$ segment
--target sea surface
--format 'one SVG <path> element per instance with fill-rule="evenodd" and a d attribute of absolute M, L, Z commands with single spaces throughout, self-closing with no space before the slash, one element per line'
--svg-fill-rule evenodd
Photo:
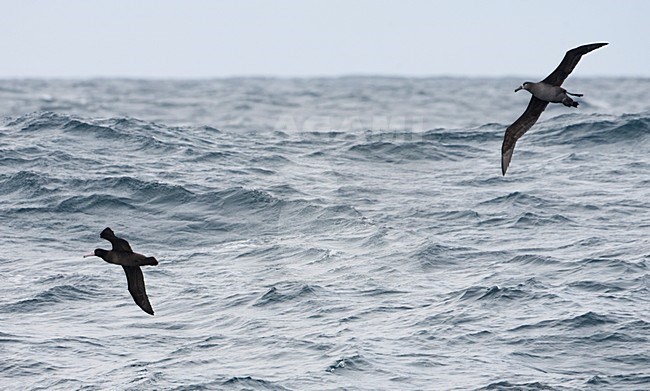
<path fill-rule="evenodd" d="M 650 390 L 650 79 L 568 79 L 565 88 L 585 94 L 576 110 L 553 104 L 517 145 L 507 176 L 501 176 L 500 150 L 505 128 L 523 112 L 531 95 L 513 92 L 522 79 L 345 77 L 296 79 L 244 78 L 205 80 L 0 80 L 0 389 L 18 390 Z M 142 267 L 155 316 L 144 313 L 130 298 L 122 268 L 83 254 L 111 246 L 98 235 L 107 226 L 129 241 L 135 251 L 158 258 L 159 266 Z"/>

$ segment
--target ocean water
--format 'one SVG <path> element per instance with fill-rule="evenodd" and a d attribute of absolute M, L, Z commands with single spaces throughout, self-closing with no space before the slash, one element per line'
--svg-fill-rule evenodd
<path fill-rule="evenodd" d="M 0 80 L 0 389 L 57 390 L 650 390 L 650 79 L 569 79 L 565 87 L 585 94 L 576 110 L 553 104 L 518 144 L 506 177 L 500 173 L 500 150 L 504 129 L 524 111 L 530 95 L 512 92 L 523 80 L 501 79 L 348 77 L 303 79 L 243 78 L 212 80 Z M 155 316 L 148 316 L 132 302 L 121 267 L 81 256 L 98 247 L 111 248 L 98 234 L 107 226 L 130 242 L 135 251 L 157 257 L 159 266 L 142 267 Z"/>

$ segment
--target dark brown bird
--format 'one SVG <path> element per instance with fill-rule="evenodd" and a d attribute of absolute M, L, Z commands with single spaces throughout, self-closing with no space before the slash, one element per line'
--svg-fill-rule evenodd
<path fill-rule="evenodd" d="M 111 229 L 107 227 L 101 232 L 100 237 L 107 240 L 113 245 L 110 251 L 102 249 L 95 249 L 93 253 L 83 256 L 97 256 L 109 263 L 120 265 L 123 267 L 127 278 L 128 289 L 137 305 L 148 314 L 155 315 L 146 293 L 144 278 L 140 266 L 149 265 L 155 266 L 159 262 L 153 257 L 149 257 L 133 252 L 128 242 L 121 238 L 117 237 Z"/>
<path fill-rule="evenodd" d="M 582 94 L 571 93 L 560 87 L 564 81 L 574 69 L 583 55 L 608 44 L 609 43 L 594 43 L 580 46 L 567 51 L 563 59 L 556 69 L 548 76 L 540 82 L 526 82 L 516 89 L 515 92 L 524 89 L 528 91 L 533 95 L 524 113 L 511 125 L 506 130 L 502 147 L 502 158 L 501 165 L 504 176 L 511 160 L 515 145 L 518 139 L 530 129 L 538 119 L 549 103 L 561 103 L 569 107 L 577 107 L 579 103 L 572 100 L 569 95 L 581 97 Z"/>

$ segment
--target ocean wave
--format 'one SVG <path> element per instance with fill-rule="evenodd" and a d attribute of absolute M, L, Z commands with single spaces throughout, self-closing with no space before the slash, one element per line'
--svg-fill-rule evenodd
<path fill-rule="evenodd" d="M 539 141 L 544 143 L 586 145 L 592 144 L 599 145 L 603 144 L 608 145 L 623 143 L 637 143 L 644 142 L 650 134 L 650 114 L 644 113 L 642 114 L 625 114 L 618 116 L 606 116 L 597 114 L 587 115 L 565 115 L 554 118 L 544 123 L 537 136 Z"/>
<path fill-rule="evenodd" d="M 302 283 L 292 282 L 284 282 L 286 283 L 277 284 L 273 286 L 261 297 L 252 305 L 257 306 L 257 307 L 283 303 L 297 299 L 301 299 L 307 297 L 318 294 L 318 292 L 322 290 L 320 287 Z"/>
<path fill-rule="evenodd" d="M 542 214 L 530 212 L 525 212 L 517 217 L 516 221 L 513 225 L 521 227 L 542 226 L 547 225 L 560 224 L 565 226 L 568 225 L 575 224 L 574 221 L 562 215 L 558 214 Z"/>
<path fill-rule="evenodd" d="M 486 142 L 494 141 L 502 138 L 502 135 L 505 129 L 505 125 L 490 123 L 476 128 L 471 128 L 454 130 L 444 129 L 435 129 L 424 132 L 423 138 L 428 141 L 434 141 L 438 144 L 466 145 L 470 145 L 478 150 L 477 145 L 480 145 Z"/>
<path fill-rule="evenodd" d="M 77 180 L 71 184 L 87 191 L 104 191 L 109 188 L 112 194 L 123 194 L 134 200 L 145 203 L 173 205 L 188 202 L 197 195 L 180 185 L 175 185 L 154 180 L 145 180 L 128 176 L 122 176 L 118 177 L 106 177 L 96 180 Z"/>
<path fill-rule="evenodd" d="M 473 300 L 509 300 L 527 298 L 533 297 L 528 292 L 520 287 L 503 287 L 493 286 L 489 287 L 481 286 L 473 286 L 463 291 L 458 300 L 462 301 Z"/>
<path fill-rule="evenodd" d="M 51 183 L 52 179 L 47 174 L 34 172 L 35 171 L 20 171 L 11 175 L 0 174 L 0 194 L 7 195 L 16 192 L 20 193 L 27 197 L 40 197 L 47 194 L 50 194 L 51 189 L 46 186 Z"/>
<path fill-rule="evenodd" d="M 102 213 L 107 211 L 128 210 L 132 211 L 137 209 L 137 205 L 134 204 L 131 199 L 124 197 L 119 197 L 108 195 L 93 194 L 89 196 L 76 196 L 70 197 L 60 202 L 57 206 L 52 209 L 53 212 L 62 213 L 86 213 L 95 212 Z M 43 208 L 41 211 L 45 211 Z"/>
<path fill-rule="evenodd" d="M 54 286 L 38 293 L 33 297 L 12 303 L 6 304 L 0 306 L 0 312 L 9 313 L 23 313 L 41 310 L 46 307 L 48 312 L 54 310 L 51 305 L 64 302 L 73 302 L 81 300 L 90 300 L 96 295 L 97 291 L 92 285 L 86 284 L 79 284 L 71 285 L 66 284 Z"/>
<path fill-rule="evenodd" d="M 633 374 L 619 375 L 597 375 L 590 378 L 586 383 L 587 386 L 592 387 L 597 387 L 600 389 L 605 389 L 609 388 L 614 389 L 644 389 L 650 382 L 650 375 L 643 373 L 631 373 Z M 644 365 L 650 358 L 646 357 L 643 361 Z"/>
<path fill-rule="evenodd" d="M 507 381 L 500 381 L 494 382 L 486 386 L 476 389 L 478 391 L 498 390 L 527 391 L 535 391 L 546 390 L 555 391 L 558 389 L 556 387 L 540 382 L 516 383 L 511 382 Z"/>
<path fill-rule="evenodd" d="M 289 390 L 276 382 L 270 381 L 249 376 L 235 376 L 237 377 L 232 377 L 222 382 L 221 386 L 228 388 L 233 387 L 240 390 L 281 390 Z"/>
<path fill-rule="evenodd" d="M 15 388 L 21 388 L 21 383 L 20 379 L 24 379 L 30 377 L 38 377 L 44 373 L 51 373 L 59 368 L 53 364 L 28 358 L 16 357 L 12 357 L 10 360 L 0 359 L 0 371 L 4 376 L 3 387 L 7 386 L 11 388 L 12 382 Z"/>
<path fill-rule="evenodd" d="M 45 112 L 36 112 L 24 115 L 9 121 L 6 125 L 9 129 L 16 129 L 22 132 L 37 132 L 44 129 L 46 130 L 63 126 L 72 118 L 69 116 L 53 112 Z"/>
<path fill-rule="evenodd" d="M 456 247 L 448 246 L 437 243 L 427 243 L 411 253 L 410 259 L 418 260 L 421 266 L 426 269 L 433 268 L 446 268 L 453 264 L 458 264 L 470 258 L 473 249 L 465 247 Z"/>
<path fill-rule="evenodd" d="M 558 265 L 562 262 L 550 256 L 542 256 L 534 254 L 522 254 L 514 257 L 506 262 L 515 263 L 523 265 L 540 266 L 545 266 L 547 265 L 554 266 Z"/>
<path fill-rule="evenodd" d="M 250 189 L 238 187 L 216 192 L 212 192 L 199 196 L 204 201 L 217 201 L 219 207 L 230 210 L 253 209 L 265 209 L 274 205 L 276 205 L 281 201 L 262 189 Z"/>
<path fill-rule="evenodd" d="M 515 300 L 524 302 L 537 300 L 542 297 L 549 298 L 556 298 L 557 296 L 550 291 L 547 286 L 535 278 L 530 278 L 514 286 L 504 286 L 490 285 L 492 286 L 476 285 L 464 289 L 447 293 L 448 300 L 460 302 L 479 302 L 486 301 L 504 302 Z"/>
<path fill-rule="evenodd" d="M 166 136 L 165 130 L 162 126 L 131 118 L 85 119 L 69 115 L 51 112 L 36 112 L 22 116 L 7 123 L 9 129 L 18 130 L 23 133 L 58 132 L 62 135 L 69 136 L 65 140 L 58 137 L 51 137 L 48 142 L 53 145 L 60 143 L 68 143 L 71 138 L 77 144 L 82 144 L 88 140 L 97 142 L 110 143 L 110 147 L 103 148 L 117 147 L 129 149 L 153 149 L 161 151 L 169 151 L 179 147 L 179 139 L 175 137 L 167 142 L 159 140 Z"/>
<path fill-rule="evenodd" d="M 616 284 L 610 283 L 603 283 L 596 281 L 576 281 L 568 284 L 569 287 L 592 292 L 612 293 L 616 292 L 620 292 L 626 289 Z"/>
<path fill-rule="evenodd" d="M 335 360 L 335 362 L 326 368 L 326 371 L 332 373 L 337 373 L 342 374 L 349 371 L 360 371 L 365 369 L 369 367 L 370 363 L 360 354 L 354 354 L 354 355 L 342 357 L 342 358 Z"/>
<path fill-rule="evenodd" d="M 6 211 L 12 213 L 103 213 L 108 210 L 138 211 L 143 212 L 156 210 L 181 219 L 197 220 L 200 216 L 205 225 L 219 216 L 257 216 L 257 224 L 269 224 L 288 223 L 293 220 L 299 224 L 345 225 L 363 223 L 363 216 L 354 208 L 348 205 L 323 205 L 317 200 L 298 199 L 286 201 L 284 197 L 292 197 L 296 195 L 289 187 L 280 191 L 273 189 L 274 193 L 282 196 L 278 198 L 266 190 L 235 187 L 219 190 L 207 190 L 199 188 L 190 190 L 184 186 L 156 180 L 147 180 L 129 176 L 113 177 L 109 176 L 97 179 L 66 178 L 65 180 L 50 177 L 46 174 L 28 171 L 20 171 L 12 175 L 0 175 L 1 194 L 8 195 L 19 192 L 31 201 L 28 205 L 16 203 Z M 76 195 L 70 195 L 70 189 L 75 189 Z"/>
<path fill-rule="evenodd" d="M 566 330 L 572 330 L 598 326 L 615 324 L 618 322 L 610 316 L 604 315 L 589 311 L 580 315 L 552 320 L 545 320 L 532 324 L 522 325 L 510 330 L 514 332 L 533 329 Z"/>
<path fill-rule="evenodd" d="M 425 214 L 438 221 L 452 221 L 456 222 L 461 221 L 467 221 L 468 223 L 480 221 L 482 217 L 480 213 L 470 209 L 466 210 L 454 210 L 432 211 L 426 212 L 419 210 L 414 211 L 413 216 L 422 216 Z"/>
<path fill-rule="evenodd" d="M 415 161 L 420 160 L 437 161 L 441 160 L 448 161 L 456 161 L 467 157 L 472 151 L 465 148 L 457 148 L 453 146 L 425 141 L 396 143 L 383 141 L 363 143 L 352 145 L 348 150 L 359 158 L 386 163 L 398 163 L 401 161 Z"/>
<path fill-rule="evenodd" d="M 115 138 L 124 135 L 110 127 L 87 123 L 80 120 L 72 118 L 60 127 L 65 132 L 73 134 L 73 135 L 77 133 L 81 135 L 86 135 L 91 134 L 100 138 Z"/>
<path fill-rule="evenodd" d="M 602 268 L 611 270 L 624 275 L 630 273 L 636 273 L 643 272 L 648 270 L 648 265 L 647 261 L 642 259 L 637 261 L 633 260 L 626 260 L 614 257 L 606 258 L 590 257 L 579 260 L 579 264 L 592 268 Z"/>
<path fill-rule="evenodd" d="M 234 153 L 225 151 L 215 151 L 199 152 L 191 148 L 187 148 L 183 153 L 187 156 L 187 161 L 193 163 L 205 164 L 217 162 L 232 158 L 234 155 Z"/>
<path fill-rule="evenodd" d="M 481 202 L 480 205 L 496 205 L 532 207 L 543 209 L 547 207 L 555 205 L 555 201 L 537 196 L 518 191 L 516 191 L 502 196 L 498 196 L 489 200 Z"/>

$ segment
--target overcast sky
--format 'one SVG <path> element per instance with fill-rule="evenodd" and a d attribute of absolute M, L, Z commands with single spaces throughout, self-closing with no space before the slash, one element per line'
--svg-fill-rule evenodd
<path fill-rule="evenodd" d="M 553 70 L 568 49 L 586 43 L 603 41 L 611 44 L 584 58 L 576 70 L 580 76 L 650 76 L 650 22 L 650 1 L 635 0 L 617 1 L 583 0 L 547 1 L 486 1 L 274 0 L 175 1 L 163 0 L 0 0 L 0 77 L 167 77 L 196 78 L 250 75 L 273 76 L 330 76 L 356 74 L 424 76 L 529 76 L 541 79 Z"/>

